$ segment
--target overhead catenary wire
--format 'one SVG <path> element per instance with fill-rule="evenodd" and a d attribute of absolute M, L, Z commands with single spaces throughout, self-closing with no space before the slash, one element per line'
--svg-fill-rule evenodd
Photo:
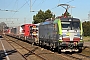
<path fill-rule="evenodd" d="M 51 10 L 57 8 L 57 6 L 54 7 L 49 10 Z"/>
<path fill-rule="evenodd" d="M 16 11 L 18 7 L 18 0 L 16 0 L 13 6 L 13 10 L 15 7 L 16 4 L 17 6 L 16 7 Z M 12 3 L 11 1 L 10 3 Z"/>
<path fill-rule="evenodd" d="M 33 4 L 30 5 L 32 6 L 31 7 L 35 4 L 36 0 L 34 0 Z M 30 7 L 30 6 L 27 0 L 25 0 L 27 3 L 29 7 Z M 30 2 L 31 3 L 31 0 Z"/>
<path fill-rule="evenodd" d="M 10 3 L 4 8 L 8 8 L 11 4 L 13 1 L 14 0 L 10 1 Z"/>
<path fill-rule="evenodd" d="M 18 11 L 26 5 L 27 1 L 18 9 L 16 10 Z M 14 16 L 16 12 L 11 16 L 13 17 Z M 28 0 L 28 1 L 29 1 L 30 0 Z"/>
<path fill-rule="evenodd" d="M 73 1 L 75 0 L 71 0 L 66 3 L 69 3 Z"/>
<path fill-rule="evenodd" d="M 51 10 L 57 8 L 57 6 L 54 7 L 49 10 Z M 60 0 L 58 2 L 58 4 L 60 4 Z"/>
<path fill-rule="evenodd" d="M 58 1 L 60 4 L 60 0 Z"/>
<path fill-rule="evenodd" d="M 25 0 L 27 3 L 29 7 L 30 7 L 30 6 L 27 0 Z"/>
<path fill-rule="evenodd" d="M 33 4 L 31 4 L 31 0 L 30 1 L 30 12 L 37 12 L 39 11 L 35 11 L 31 9 L 33 7 L 31 6 L 35 6 L 34 5 L 36 1 L 37 0 L 34 0 Z M 43 0 L 43 1 L 39 3 L 36 7 L 37 7 L 41 8 L 39 7 L 42 6 L 42 4 L 47 0 Z M 39 5 L 40 5 L 41 6 L 39 6 Z"/>
<path fill-rule="evenodd" d="M 45 0 L 42 1 L 42 2 L 37 5 L 39 5 L 43 4 L 45 1 Z"/>
<path fill-rule="evenodd" d="M 26 1 L 25 4 L 22 5 L 18 10 L 19 10 L 27 3 L 29 6 L 28 2 L 30 1 L 28 0 L 29 1 L 25 0 Z M 37 5 L 38 7 L 40 5 L 41 7 L 41 3 L 42 4 L 46 1 L 44 0 L 42 2 Z M 34 0 L 33 5 L 32 3 L 31 7 L 35 4 L 36 0 Z M 55 8 L 51 8 L 51 10 L 57 8 L 57 6 L 53 7 Z M 69 0 L 71 1 L 67 2 L 68 3 L 72 2 L 73 1 L 75 0 Z M 14 15 L 16 13 L 15 11 Z M 60 0 L 59 1 L 60 3 Z"/>
<path fill-rule="evenodd" d="M 71 0 L 65 3 L 69 3 L 75 0 Z M 51 10 L 57 8 L 57 6 L 54 6 L 56 7 L 51 8 Z M 60 4 L 60 0 L 58 1 Z"/>
<path fill-rule="evenodd" d="M 29 3 L 29 0 L 23 4 L 18 10 L 19 10 L 25 6 L 28 1 Z"/>
<path fill-rule="evenodd" d="M 0 11 L 12 12 L 17 12 L 19 11 L 12 9 L 14 10 L 10 9 L 0 9 Z M 14 1 L 11 1 L 6 7 L 6 8 L 10 6 L 8 5 L 12 4 L 10 3 Z M 16 3 L 16 2 L 19 0 L 16 0 L 15 5 Z"/>
<path fill-rule="evenodd" d="M 37 0 L 34 0 L 33 4 L 30 6 L 32 7 L 36 1 Z"/>
<path fill-rule="evenodd" d="M 40 7 L 43 3 L 47 0 L 44 0 L 38 4 L 37 7 Z M 39 5 L 40 5 L 40 6 L 39 6 Z"/>

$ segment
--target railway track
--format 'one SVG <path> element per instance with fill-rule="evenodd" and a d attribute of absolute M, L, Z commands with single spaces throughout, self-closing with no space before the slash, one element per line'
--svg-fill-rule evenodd
<path fill-rule="evenodd" d="M 34 54 L 34 50 L 31 50 L 23 46 L 16 42 L 12 40 L 12 42 L 13 42 L 22 49 L 24 49 L 28 51 L 28 54 L 24 54 L 24 55 L 15 48 L 12 44 L 10 45 L 14 47 L 12 48 L 14 48 L 27 60 L 28 60 L 28 57 L 27 59 L 28 55 L 33 54 L 31 55 L 35 55 L 33 56 L 37 58 L 37 60 L 46 60 L 46 59 L 42 57 L 35 53 Z M 10 44 L 11 42 L 11 39 L 13 38 L 6 37 L 9 39 L 7 40 Z M 36 49 L 37 49 L 37 48 L 36 47 Z"/>
<path fill-rule="evenodd" d="M 6 37 L 8 40 L 7 41 L 12 45 L 13 45 L 16 50 L 19 51 L 20 54 L 25 57 L 24 58 L 26 58 L 27 60 L 36 60 L 37 59 L 37 60 L 65 60 L 65 58 L 61 57 L 59 55 L 54 54 L 54 53 L 46 49 L 37 46 L 32 46 L 31 44 L 22 41 L 17 39 L 6 36 Z M 22 51 L 20 50 L 25 49 L 25 50 L 28 50 L 27 52 L 23 51 L 23 54 Z M 33 59 L 33 57 L 38 56 L 35 59 Z M 31 55 L 35 55 L 35 56 L 31 56 Z M 15 47 L 18 46 L 18 47 Z M 17 44 L 15 45 L 15 44 Z M 18 44 L 20 44 L 18 45 Z M 21 45 L 19 46 L 19 45 Z M 21 46 L 23 46 L 21 47 Z M 13 44 L 12 44 L 13 43 Z"/>
<path fill-rule="evenodd" d="M 33 55 L 36 56 L 36 57 L 38 60 L 55 60 L 55 59 L 53 59 L 53 58 L 56 58 L 56 60 L 60 60 L 60 58 L 63 58 L 63 60 L 90 60 L 90 56 L 88 56 L 81 53 L 65 54 L 65 53 L 58 54 L 57 52 L 55 53 L 50 52 L 48 53 L 48 51 L 44 51 L 44 50 L 42 51 L 39 48 L 41 47 L 36 47 L 33 49 L 28 47 L 30 45 L 27 43 L 27 45 L 28 45 L 27 47 L 25 45 L 20 43 L 20 42 L 22 42 L 22 41 L 18 40 L 19 39 L 12 38 L 7 36 L 5 37 L 9 39 L 7 40 L 9 43 L 12 43 L 12 42 L 18 45 L 18 46 L 21 46 L 22 48 L 19 48 L 19 49 L 24 49 L 27 50 L 27 53 L 22 54 L 21 52 L 19 51 L 20 54 L 27 60 L 29 59 L 27 58 L 29 55 Z M 52 57 L 49 57 L 49 56 L 52 56 Z M 56 57 L 57 55 L 58 57 Z M 48 55 L 46 56 L 46 55 Z M 54 57 L 52 58 L 52 57 Z M 24 43 L 24 42 L 23 42 Z M 12 45 L 12 44 L 11 44 Z M 33 47 L 34 47 L 34 46 Z M 14 47 L 15 48 L 15 47 Z M 18 49 L 17 49 L 18 50 Z M 38 49 L 39 49 L 39 50 Z M 40 52 L 41 51 L 41 52 Z"/>
<path fill-rule="evenodd" d="M 80 54 L 74 53 L 76 54 L 61 54 L 68 57 L 74 60 L 90 60 L 90 56 L 82 55 L 84 54 Z"/>

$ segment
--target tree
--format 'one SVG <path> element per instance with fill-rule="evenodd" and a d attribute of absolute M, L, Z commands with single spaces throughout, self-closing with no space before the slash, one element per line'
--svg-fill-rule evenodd
<path fill-rule="evenodd" d="M 45 12 L 41 10 L 40 11 L 39 10 L 37 14 L 33 16 L 33 22 L 32 23 L 36 24 L 42 22 L 44 22 L 46 19 L 51 18 L 55 18 L 55 14 L 54 16 L 51 11 L 49 9 L 45 11 Z"/>
<path fill-rule="evenodd" d="M 52 18 L 53 16 L 52 12 L 48 9 L 49 10 L 45 11 L 45 19 Z"/>
<path fill-rule="evenodd" d="M 83 24 L 83 28 L 84 36 L 90 36 L 90 27 L 89 29 L 90 25 L 90 21 L 86 21 L 81 24 Z"/>

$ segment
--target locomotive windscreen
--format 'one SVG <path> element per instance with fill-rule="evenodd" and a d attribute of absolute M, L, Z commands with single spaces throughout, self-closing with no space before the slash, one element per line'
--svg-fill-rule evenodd
<path fill-rule="evenodd" d="M 62 24 L 62 29 L 67 29 L 65 30 L 70 29 L 70 22 L 61 22 Z"/>
<path fill-rule="evenodd" d="M 72 25 L 72 29 L 80 29 L 80 22 L 74 22 L 73 20 Z"/>
<path fill-rule="evenodd" d="M 63 19 L 62 21 L 61 19 L 62 29 L 68 30 L 67 29 L 69 30 L 80 29 L 80 23 L 79 19 Z"/>

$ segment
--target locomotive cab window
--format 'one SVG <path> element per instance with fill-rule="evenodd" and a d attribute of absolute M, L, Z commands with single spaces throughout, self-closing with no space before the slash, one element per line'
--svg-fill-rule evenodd
<path fill-rule="evenodd" d="M 68 30 L 66 29 L 71 30 L 80 29 L 80 23 L 79 19 L 75 19 L 71 18 L 73 19 L 62 19 L 61 25 L 63 30 Z"/>
<path fill-rule="evenodd" d="M 70 29 L 70 22 L 61 22 L 62 25 L 62 29 Z"/>
<path fill-rule="evenodd" d="M 80 29 L 80 22 L 72 22 L 72 29 Z"/>

